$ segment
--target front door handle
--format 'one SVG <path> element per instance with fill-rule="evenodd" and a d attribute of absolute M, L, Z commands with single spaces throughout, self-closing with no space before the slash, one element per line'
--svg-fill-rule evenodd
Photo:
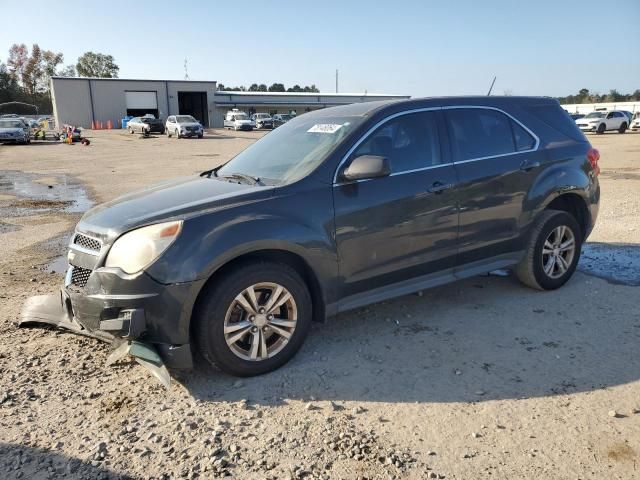
<path fill-rule="evenodd" d="M 427 190 L 428 193 L 433 193 L 438 194 L 446 190 L 454 187 L 454 184 L 446 184 L 442 182 L 438 181 L 436 181 Z"/>
<path fill-rule="evenodd" d="M 536 161 L 532 162 L 527 160 L 524 160 L 520 165 L 520 170 L 527 172 L 535 168 L 540 167 L 540 162 Z"/>

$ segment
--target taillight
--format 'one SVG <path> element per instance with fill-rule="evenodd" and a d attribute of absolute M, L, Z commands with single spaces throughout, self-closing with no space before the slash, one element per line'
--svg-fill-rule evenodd
<path fill-rule="evenodd" d="M 600 155 L 598 150 L 594 148 L 590 148 L 587 154 L 587 157 L 596 175 L 599 175 L 600 171 L 598 164 L 599 158 L 600 160 Z"/>

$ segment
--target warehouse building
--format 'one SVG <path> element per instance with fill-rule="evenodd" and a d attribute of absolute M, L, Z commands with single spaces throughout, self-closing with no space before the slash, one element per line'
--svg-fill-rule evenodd
<path fill-rule="evenodd" d="M 120 128 L 122 117 L 150 114 L 165 120 L 168 115 L 183 114 L 191 115 L 207 127 L 222 127 L 225 113 L 230 109 L 237 108 L 250 113 L 261 112 L 272 113 L 301 113 L 327 107 L 367 101 L 410 98 L 405 95 L 300 93 L 278 92 L 241 92 L 217 91 L 216 81 L 148 80 L 64 77 L 51 77 L 51 91 L 55 118 L 58 125 L 69 124 L 85 128 L 102 127 Z"/>

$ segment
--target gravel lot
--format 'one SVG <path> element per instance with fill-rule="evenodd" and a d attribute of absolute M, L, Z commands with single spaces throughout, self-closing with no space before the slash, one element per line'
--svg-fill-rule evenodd
<path fill-rule="evenodd" d="M 213 478 L 226 475 L 242 479 L 323 478 L 474 479 L 478 478 L 623 479 L 640 478 L 640 210 L 640 134 L 608 134 L 589 137 L 601 154 L 602 203 L 598 223 L 576 276 L 560 291 L 541 293 L 525 288 L 510 276 L 483 276 L 354 311 L 316 326 L 301 351 L 286 367 L 263 377 L 239 380 L 206 368 L 180 374 L 169 393 L 153 381 L 143 368 L 127 360 L 107 369 L 104 364 L 110 348 L 96 341 L 48 329 L 18 329 L 15 324 L 25 297 L 53 293 L 60 287 L 63 265 L 54 259 L 65 252 L 64 244 L 83 210 L 93 202 L 104 202 L 133 189 L 175 176 L 191 175 L 225 161 L 263 134 L 255 132 L 235 133 L 214 130 L 202 140 L 141 138 L 116 131 L 88 132 L 92 145 L 34 144 L 27 146 L 0 146 L 0 478 Z"/>

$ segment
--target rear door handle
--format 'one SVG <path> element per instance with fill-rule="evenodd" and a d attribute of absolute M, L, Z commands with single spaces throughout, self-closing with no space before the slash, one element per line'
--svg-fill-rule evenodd
<path fill-rule="evenodd" d="M 540 167 L 541 163 L 537 161 L 531 162 L 527 160 L 524 160 L 520 165 L 520 170 L 527 172 L 535 168 Z"/>
<path fill-rule="evenodd" d="M 449 189 L 453 188 L 455 186 L 452 183 L 446 184 L 439 181 L 436 181 L 427 190 L 428 193 L 433 193 L 437 194 Z"/>

